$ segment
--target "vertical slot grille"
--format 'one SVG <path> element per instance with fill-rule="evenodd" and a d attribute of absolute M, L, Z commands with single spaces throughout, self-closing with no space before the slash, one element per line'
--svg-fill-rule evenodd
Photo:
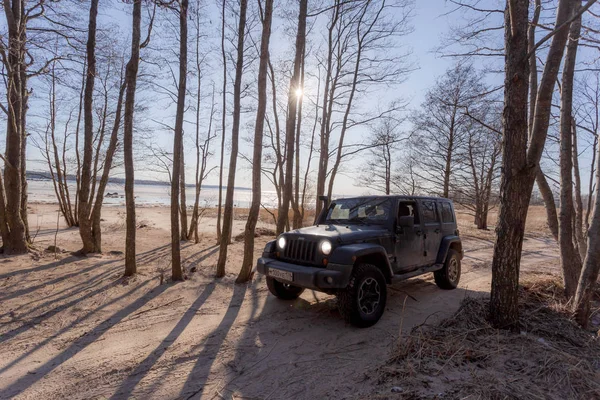
<path fill-rule="evenodd" d="M 315 262 L 316 243 L 311 241 L 294 239 L 290 239 L 284 251 L 283 258 L 294 262 L 311 263 Z"/>

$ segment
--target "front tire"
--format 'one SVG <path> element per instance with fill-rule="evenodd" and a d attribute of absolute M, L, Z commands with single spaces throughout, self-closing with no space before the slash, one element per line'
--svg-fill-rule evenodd
<path fill-rule="evenodd" d="M 461 271 L 461 263 L 459 253 L 453 249 L 449 249 L 443 268 L 434 272 L 434 277 L 436 285 L 440 288 L 446 290 L 451 290 L 457 288 L 460 279 Z"/>
<path fill-rule="evenodd" d="M 284 300 L 294 300 L 298 298 L 303 292 L 304 288 L 299 287 L 289 284 L 280 282 L 271 277 L 266 277 L 267 285 L 268 288 L 271 293 L 278 298 Z"/>
<path fill-rule="evenodd" d="M 372 326 L 380 319 L 385 309 L 387 297 L 387 289 L 385 277 L 379 268 L 371 264 L 359 264 L 353 270 L 351 278 L 348 287 L 337 294 L 339 311 L 343 318 L 352 325 L 363 328 Z"/>

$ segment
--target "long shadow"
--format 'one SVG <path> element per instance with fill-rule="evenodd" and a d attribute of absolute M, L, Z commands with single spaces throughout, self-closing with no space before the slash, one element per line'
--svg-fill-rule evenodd
<path fill-rule="evenodd" d="M 10 272 L 2 274 L 0 274 L 0 279 L 4 279 L 19 275 L 24 274 L 43 271 L 61 266 L 77 260 L 81 260 L 81 257 L 72 256 L 72 255 L 67 257 L 48 264 L 41 265 L 39 266 Z M 6 259 L 11 256 L 4 256 L 0 257 Z"/>
<path fill-rule="evenodd" d="M 216 245 L 203 249 L 196 253 L 186 258 L 185 261 L 189 263 L 189 267 L 194 267 L 194 266 L 198 267 L 200 263 L 216 253 L 219 249 L 219 245 Z"/>
<path fill-rule="evenodd" d="M 152 290 L 127 306 L 106 319 L 95 327 L 93 330 L 76 340 L 67 348 L 62 352 L 33 371 L 31 371 L 1 391 L 0 392 L 0 398 L 11 398 L 21 393 L 42 379 L 55 369 L 76 355 L 98 339 L 108 330 L 119 323 L 126 317 L 142 307 L 153 299 L 160 295 L 168 288 L 167 284 Z"/>
<path fill-rule="evenodd" d="M 121 267 L 115 266 L 101 273 L 82 283 L 78 283 L 75 285 L 64 289 L 45 297 L 45 298 L 52 297 L 43 303 L 27 311 L 28 314 L 32 314 L 39 309 L 42 309 L 51 305 L 62 301 L 78 294 L 92 289 L 100 284 L 107 277 L 118 270 Z M 28 302 L 20 303 L 16 309 L 0 314 L 0 318 L 23 309 L 29 305 L 30 305 L 44 299 L 36 298 Z M 67 293 L 59 297 L 55 297 L 65 293 Z"/>
<path fill-rule="evenodd" d="M 73 277 L 78 276 L 85 273 L 100 267 L 116 262 L 116 260 L 112 260 L 104 262 L 98 264 L 94 264 L 86 268 L 79 270 L 73 272 L 65 275 L 62 275 L 52 280 L 46 281 L 44 283 L 15 291 L 8 294 L 4 296 L 0 297 L 0 301 L 4 301 L 12 299 L 32 292 L 36 290 L 41 289 L 45 287 L 59 283 Z"/>
<path fill-rule="evenodd" d="M 122 295 L 117 297 L 110 301 L 105 303 L 69 324 L 53 335 L 36 344 L 36 346 L 26 352 L 0 369 L 0 374 L 6 371 L 16 364 L 47 344 L 64 333 L 68 331 L 80 323 L 91 317 L 96 313 L 126 297 L 131 295 L 144 287 L 152 281 L 147 281 L 134 288 L 130 291 Z M 119 282 L 117 281 L 105 286 L 104 289 Z"/>
<path fill-rule="evenodd" d="M 27 331 L 35 326 L 61 312 L 75 305 L 85 298 L 92 297 L 104 291 L 115 284 L 115 282 L 111 282 L 89 293 L 85 293 L 78 297 L 73 299 L 67 303 L 62 304 L 51 310 L 39 316 L 36 316 L 19 327 L 0 335 L 0 342 L 11 339 L 20 334 Z M 70 295 L 66 297 L 71 297 Z"/>
<path fill-rule="evenodd" d="M 247 285 L 235 285 L 233 294 L 225 315 L 220 323 L 207 337 L 203 349 L 199 354 L 195 363 L 187 378 L 178 398 L 190 399 L 196 397 L 201 399 L 210 373 L 211 368 L 227 336 L 239 313 L 239 311 L 243 303 L 245 294 L 247 289 Z M 211 339 L 215 339 L 216 343 L 207 343 Z"/>
<path fill-rule="evenodd" d="M 201 307 L 212 293 L 216 285 L 215 282 L 210 282 L 204 289 L 200 295 L 186 311 L 176 325 L 171 331 L 156 348 L 153 352 L 148 355 L 145 360 L 138 365 L 120 385 L 111 398 L 114 399 L 130 398 L 133 391 L 137 385 L 146 375 L 150 371 L 154 365 L 168 349 L 171 344 L 175 342 L 192 320 L 196 313 Z"/>

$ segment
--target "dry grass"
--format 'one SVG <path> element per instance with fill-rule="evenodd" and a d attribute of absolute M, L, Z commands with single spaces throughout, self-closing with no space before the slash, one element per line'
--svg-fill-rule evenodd
<path fill-rule="evenodd" d="M 387 389 L 371 397 L 380 399 L 388 398 L 425 399 L 434 398 L 509 399 L 600 399 L 600 340 L 596 334 L 582 329 L 570 319 L 568 305 L 564 303 L 560 282 L 555 278 L 546 278 L 524 283 L 520 291 L 522 333 L 513 333 L 492 328 L 486 320 L 488 300 L 466 298 L 454 316 L 433 327 L 416 327 L 410 334 L 402 336 L 393 358 L 384 366 L 380 368 L 380 384 Z"/>
<path fill-rule="evenodd" d="M 469 237 L 474 237 L 480 239 L 495 240 L 495 234 L 494 229 L 497 222 L 498 212 L 497 208 L 489 212 L 488 219 L 488 230 L 478 230 L 474 224 L 474 218 L 469 211 L 456 205 L 457 224 L 462 236 Z M 530 206 L 528 212 L 526 223 L 525 231 L 528 236 L 541 237 L 551 235 L 547 225 L 547 221 L 546 212 L 543 206 Z"/>

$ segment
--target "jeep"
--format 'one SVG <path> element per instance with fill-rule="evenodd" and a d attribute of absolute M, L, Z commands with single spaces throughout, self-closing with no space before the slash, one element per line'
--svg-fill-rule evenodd
<path fill-rule="evenodd" d="M 276 240 L 267 243 L 262 255 L 257 262 L 257 271 L 265 275 L 269 291 L 279 299 L 290 300 L 297 299 L 306 288 L 336 295 L 340 313 L 348 323 L 360 327 L 372 326 L 379 320 L 385 310 L 388 284 L 432 272 L 437 286 L 442 289 L 455 289 L 459 283 L 463 252 L 452 201 L 446 198 L 411 196 L 368 196 L 337 199 L 330 204 L 327 197 L 321 196 L 324 206 L 314 226 L 293 230 L 279 235 Z"/>

